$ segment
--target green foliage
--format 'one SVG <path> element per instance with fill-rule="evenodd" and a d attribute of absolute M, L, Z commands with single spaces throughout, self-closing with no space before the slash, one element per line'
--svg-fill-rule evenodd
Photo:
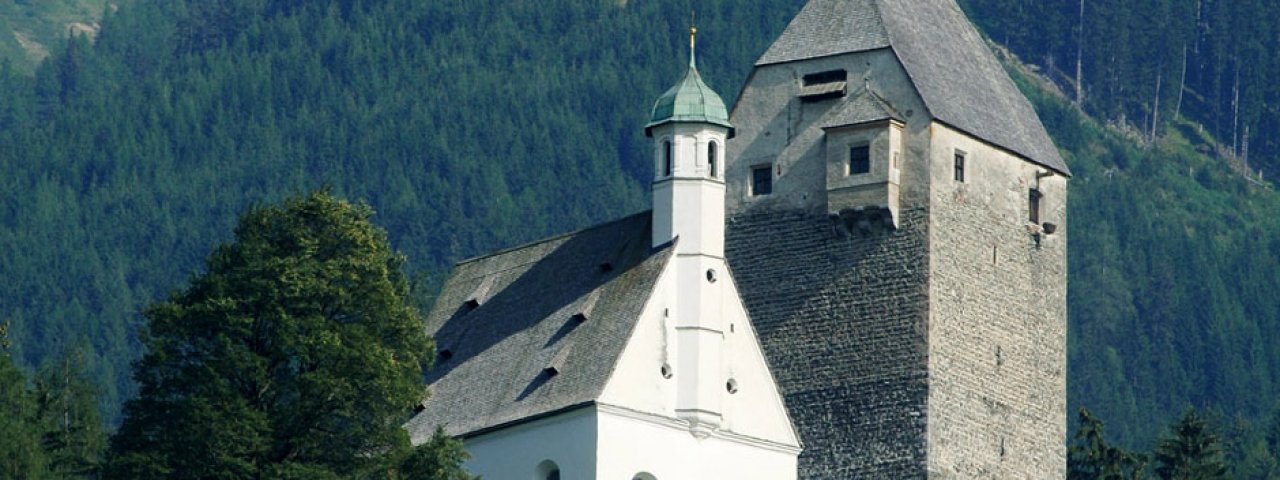
<path fill-rule="evenodd" d="M 40 446 L 40 432 L 36 415 L 36 408 L 34 399 L 26 385 L 26 378 L 10 359 L 6 348 L 0 348 L 0 440 L 0 472 L 0 479 L 45 479 L 46 458 Z M 0 344 L 3 344 L 8 323 L 0 324 Z"/>
<path fill-rule="evenodd" d="M 433 351 L 402 274 L 404 258 L 390 249 L 385 232 L 370 223 L 371 208 L 338 200 L 323 190 L 271 207 L 255 207 L 241 219 L 233 242 L 219 247 L 209 256 L 207 272 L 194 278 L 188 288 L 148 308 L 147 353 L 134 373 L 141 386 L 141 396 L 126 405 L 126 420 L 112 440 L 113 459 L 108 478 L 342 478 L 388 471 L 410 446 L 402 423 L 425 393 L 420 376 Z"/>
<path fill-rule="evenodd" d="M 96 389 L 84 374 L 85 354 L 82 349 L 74 349 L 54 361 L 47 363 L 38 375 L 35 391 L 38 418 L 43 432 L 41 444 L 48 457 L 50 471 L 54 478 L 96 478 L 106 446 L 107 437 L 96 401 L 97 395 Z"/>
<path fill-rule="evenodd" d="M 478 480 L 479 476 L 474 478 L 458 467 L 470 457 L 463 449 L 462 442 L 447 435 L 442 428 L 438 428 L 430 440 L 414 449 L 400 462 L 398 467 L 385 478 L 389 480 L 409 479 L 442 480 Z"/>
<path fill-rule="evenodd" d="M 1274 240 L 1280 227 L 1274 212 L 1280 209 L 1280 195 L 1237 174 L 1220 160 L 1203 155 L 1204 137 L 1197 125 L 1181 122 L 1164 130 L 1160 140 L 1144 148 L 1122 129 L 1108 127 L 1090 119 L 1061 96 L 1055 95 L 1018 69 L 1010 71 L 1034 105 L 1074 171 L 1070 204 L 1068 375 L 1070 379 L 1069 402 L 1074 408 L 1087 404 L 1099 417 L 1113 419 L 1107 428 L 1117 445 L 1150 450 L 1160 428 L 1180 416 L 1185 405 L 1209 405 L 1253 422 L 1267 417 L 1280 390 L 1280 336 L 1268 332 L 1280 331 L 1280 309 L 1271 293 L 1280 289 L 1280 244 Z"/>
<path fill-rule="evenodd" d="M 1078 59 L 1083 109 L 1110 122 L 1133 127 L 1145 137 L 1161 134 L 1165 127 L 1176 125 L 1183 117 L 1207 127 L 1211 138 L 1221 139 L 1210 152 L 1243 157 L 1273 178 L 1280 172 L 1280 104 L 1280 88 L 1274 80 L 1280 73 L 1280 56 L 1273 54 L 1280 35 L 1280 3 L 1262 0 L 1046 0 L 963 0 L 959 1 L 988 35 L 1036 66 L 1075 99 Z"/>
<path fill-rule="evenodd" d="M 1104 423 L 1095 417 L 1086 408 L 1080 408 L 1079 413 L 1079 426 L 1074 441 L 1068 448 L 1068 480 L 1141 480 L 1148 461 L 1144 455 L 1127 451 L 1121 448 L 1109 445 L 1103 435 Z"/>
<path fill-rule="evenodd" d="M 1155 451 L 1155 472 L 1159 478 L 1166 480 L 1211 480 L 1228 478 L 1219 440 L 1216 434 L 1211 431 L 1208 423 L 1197 415 L 1195 409 L 1190 409 L 1172 429 L 1169 436 L 1162 439 Z"/>

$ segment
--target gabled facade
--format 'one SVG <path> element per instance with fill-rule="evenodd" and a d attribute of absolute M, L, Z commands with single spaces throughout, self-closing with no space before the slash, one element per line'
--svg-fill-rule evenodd
<path fill-rule="evenodd" d="M 722 100 L 700 79 L 692 55 L 687 76 L 656 102 L 647 131 L 654 139 L 654 211 L 457 265 L 429 317 L 427 329 L 436 339 L 440 355 L 427 380 L 433 394 L 407 426 L 416 444 L 427 440 L 439 426 L 462 438 L 473 458 L 467 469 L 485 478 L 551 480 L 624 479 L 647 480 L 729 478 L 794 480 L 800 446 L 724 257 L 724 151 L 734 132 Z"/>
<path fill-rule="evenodd" d="M 811 0 L 757 63 L 730 117 L 739 137 L 729 146 L 727 178 L 727 257 L 805 448 L 800 460 L 800 478 L 1065 478 L 1066 428 L 1066 198 L 1069 172 L 1031 108 L 953 0 Z"/>

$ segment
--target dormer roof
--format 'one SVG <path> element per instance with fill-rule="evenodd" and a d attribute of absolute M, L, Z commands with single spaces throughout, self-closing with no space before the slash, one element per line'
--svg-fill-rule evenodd
<path fill-rule="evenodd" d="M 810 0 L 778 39 L 757 62 L 756 67 L 887 48 L 892 49 L 903 66 L 932 117 L 937 120 L 1064 175 L 1070 175 L 1070 171 L 1048 135 L 1031 105 L 1018 89 L 954 0 Z"/>
<path fill-rule="evenodd" d="M 833 109 L 819 122 L 819 126 L 824 129 L 861 125 L 889 120 L 905 123 L 904 117 L 882 97 L 866 86 L 850 96 L 851 99 L 838 108 Z"/>

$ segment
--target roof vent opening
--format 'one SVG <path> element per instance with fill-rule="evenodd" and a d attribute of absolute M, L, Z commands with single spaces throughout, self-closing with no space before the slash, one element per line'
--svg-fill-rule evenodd
<path fill-rule="evenodd" d="M 842 69 L 821 72 L 805 75 L 802 79 L 802 87 L 799 97 L 806 102 L 814 102 L 847 96 L 848 84 L 847 80 L 848 76 L 847 71 Z"/>
<path fill-rule="evenodd" d="M 464 302 L 465 307 L 470 310 L 474 310 L 478 308 L 481 304 L 478 298 L 470 298 Z"/>
<path fill-rule="evenodd" d="M 449 349 L 441 349 L 438 353 L 439 360 L 443 362 L 450 360 L 453 356 L 453 352 Z"/>
<path fill-rule="evenodd" d="M 570 350 L 569 348 L 565 348 L 556 353 L 550 360 L 543 369 L 542 372 L 548 378 L 554 377 L 560 374 L 564 369 Z"/>
<path fill-rule="evenodd" d="M 615 266 L 610 262 L 604 262 L 599 265 L 600 272 L 604 273 L 608 273 L 613 271 Z"/>

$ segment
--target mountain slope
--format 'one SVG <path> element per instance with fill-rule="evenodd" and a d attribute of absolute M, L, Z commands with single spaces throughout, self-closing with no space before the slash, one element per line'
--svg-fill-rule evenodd
<path fill-rule="evenodd" d="M 236 216 L 248 206 L 328 183 L 341 195 L 368 200 L 421 279 L 424 304 L 437 278 L 453 261 L 639 211 L 647 205 L 648 143 L 641 129 L 652 102 L 683 70 L 687 4 L 674 1 L 571 0 L 557 3 L 468 1 L 143 0 L 106 17 L 96 43 L 72 42 L 32 75 L 0 71 L 0 170 L 0 273 L 0 319 L 12 319 L 16 358 L 30 367 L 77 343 L 91 345 L 94 376 L 103 380 L 105 410 L 114 413 L 131 388 L 127 363 L 138 355 L 139 308 L 183 284 L 214 244 L 230 237 Z M 1048 86 L 1019 73 L 1018 80 L 1032 98 L 1076 175 L 1072 182 L 1070 401 L 1094 408 L 1126 442 L 1143 443 L 1188 404 L 1211 406 L 1256 422 L 1266 417 L 1280 388 L 1280 311 L 1270 293 L 1280 288 L 1280 226 L 1274 217 L 1280 198 L 1208 155 L 1212 138 L 1187 121 L 1170 121 L 1150 146 L 1083 116 Z M 707 0 L 699 4 L 701 72 L 718 92 L 735 93 L 754 62 L 804 2 Z"/>

